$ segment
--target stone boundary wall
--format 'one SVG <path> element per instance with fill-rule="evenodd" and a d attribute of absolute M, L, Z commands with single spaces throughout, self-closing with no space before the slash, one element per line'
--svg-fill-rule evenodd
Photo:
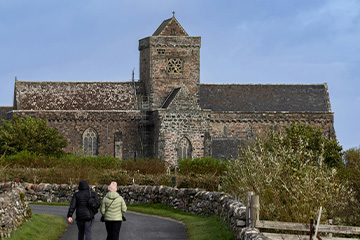
<path fill-rule="evenodd" d="M 28 203 L 25 200 L 25 189 L 21 186 L 13 188 L 10 192 L 10 188 L 6 188 L 5 193 L 0 193 L 0 239 L 10 237 L 12 231 L 20 227 L 26 221 L 30 220 L 31 216 L 31 210 Z M 8 187 L 10 186 L 10 182 L 7 186 Z M 4 184 L 1 184 L 3 189 Z"/>
<path fill-rule="evenodd" d="M 245 240 L 252 239 L 262 240 L 267 238 L 260 233 L 257 229 L 249 228 L 245 228 L 246 208 L 243 204 L 235 201 L 228 195 L 222 192 L 210 192 L 199 189 L 189 189 L 181 188 L 181 189 L 164 186 L 150 186 L 130 185 L 128 186 L 118 186 L 118 192 L 124 199 L 127 204 L 143 203 L 147 204 L 154 203 L 160 203 L 183 211 L 205 216 L 216 215 L 226 222 L 235 233 L 237 239 Z M 30 201 L 59 202 L 70 202 L 72 195 L 77 189 L 77 185 L 58 184 L 48 184 L 42 183 L 38 184 L 22 183 L 25 190 L 25 200 Z M 99 194 L 100 200 L 107 192 L 107 185 L 91 186 L 91 188 Z"/>

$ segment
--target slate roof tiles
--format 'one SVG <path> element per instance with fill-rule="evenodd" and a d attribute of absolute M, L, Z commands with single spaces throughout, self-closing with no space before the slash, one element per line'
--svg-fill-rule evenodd
<path fill-rule="evenodd" d="M 281 85 L 277 84 L 225 84 L 221 85 L 217 84 L 200 84 L 199 101 L 201 108 L 219 112 L 220 111 L 256 112 L 285 111 L 292 112 L 331 112 L 328 90 L 326 84 L 296 85 L 285 84 Z"/>

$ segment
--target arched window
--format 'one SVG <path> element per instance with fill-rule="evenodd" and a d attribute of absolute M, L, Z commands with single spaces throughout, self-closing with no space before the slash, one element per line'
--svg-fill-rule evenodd
<path fill-rule="evenodd" d="M 181 139 L 178 144 L 178 158 L 180 159 L 191 158 L 192 149 L 191 148 L 191 144 L 189 140 L 185 137 Z"/>
<path fill-rule="evenodd" d="M 90 128 L 89 128 L 84 132 L 83 137 L 83 145 L 84 153 L 85 155 L 96 156 L 97 154 L 97 134 L 94 129 Z"/>

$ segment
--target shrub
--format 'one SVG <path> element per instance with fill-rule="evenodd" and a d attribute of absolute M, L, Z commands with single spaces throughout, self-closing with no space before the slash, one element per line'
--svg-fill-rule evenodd
<path fill-rule="evenodd" d="M 342 148 L 339 144 L 337 140 L 333 138 L 328 138 L 324 136 L 322 130 L 319 128 L 315 128 L 309 125 L 307 126 L 299 124 L 292 123 L 290 126 L 285 128 L 284 143 L 290 145 L 295 151 L 300 140 L 306 143 L 306 149 L 311 150 L 314 154 L 314 162 L 320 154 L 323 154 L 324 162 L 330 167 L 340 167 L 342 163 Z M 270 138 L 269 146 L 271 146 L 274 139 Z"/>
<path fill-rule="evenodd" d="M 51 168 L 55 167 L 66 168 L 78 167 L 100 169 L 106 169 L 119 168 L 121 163 L 118 158 L 107 156 L 80 156 L 69 154 L 65 154 L 59 157 L 48 156 L 36 153 L 32 153 L 27 151 L 22 151 L 6 157 L 2 161 L 3 164 L 8 164 L 12 166 L 19 167 L 42 168 Z"/>
<path fill-rule="evenodd" d="M 351 148 L 344 152 L 344 165 L 340 172 L 341 181 L 349 182 L 351 184 L 352 188 L 355 192 L 355 197 L 347 207 L 346 212 L 353 213 L 345 216 L 346 223 L 351 224 L 358 223 L 354 225 L 358 225 L 360 221 L 360 177 L 359 179 L 360 173 L 360 147 L 355 148 Z"/>
<path fill-rule="evenodd" d="M 56 164 L 57 166 L 61 166 L 74 167 L 72 166 L 87 168 L 93 168 L 98 170 L 107 169 L 115 169 L 120 168 L 121 164 L 121 161 L 117 158 L 109 156 L 81 156 L 69 154 L 67 154 L 58 159 Z"/>
<path fill-rule="evenodd" d="M 324 164 L 324 151 L 322 146 L 320 152 L 314 150 L 308 147 L 308 142 L 303 140 L 300 136 L 296 139 L 297 145 L 295 146 L 289 144 L 288 139 L 278 132 L 272 132 L 272 144 L 270 149 L 265 140 L 258 139 L 253 146 L 241 149 L 241 154 L 239 158 L 230 162 L 224 175 L 223 182 L 225 189 L 229 192 L 233 192 L 239 196 L 245 196 L 247 191 L 252 191 L 260 196 L 261 210 L 261 218 L 281 221 L 294 222 L 309 222 L 309 219 L 316 216 L 316 212 L 321 205 L 323 208 L 323 218 L 338 216 L 345 208 L 349 201 L 353 196 L 353 192 L 346 182 L 340 183 L 337 179 L 337 172 L 335 168 L 330 168 Z"/>
<path fill-rule="evenodd" d="M 217 176 L 222 175 L 223 171 L 225 170 L 226 164 L 226 163 L 228 163 L 223 160 L 218 160 L 212 157 L 204 157 L 206 158 L 184 159 L 180 159 L 178 160 L 178 164 L 180 171 L 180 173 L 185 175 L 188 174 L 192 173 L 197 174 L 212 174 Z"/>
<path fill-rule="evenodd" d="M 55 128 L 48 127 L 46 120 L 42 119 L 34 119 L 30 117 L 20 118 L 15 115 L 13 121 L 2 120 L 2 126 L 0 126 L 0 154 L 12 155 L 18 152 L 25 151 L 33 153 L 42 154 L 52 156 L 59 156 L 64 153 L 62 149 L 68 145 L 67 141 L 59 133 Z"/>
<path fill-rule="evenodd" d="M 149 159 L 143 158 L 145 159 L 130 160 L 122 161 L 121 164 L 121 169 L 131 172 L 136 172 L 142 174 L 164 174 L 166 171 L 166 162 L 155 159 Z"/>
<path fill-rule="evenodd" d="M 198 188 L 205 189 L 209 191 L 218 191 L 219 186 L 221 177 L 207 174 L 193 174 L 189 175 L 178 175 L 177 178 L 177 183 L 179 188 Z"/>
<path fill-rule="evenodd" d="M 39 153 L 32 153 L 28 151 L 25 150 L 6 157 L 1 161 L 13 167 L 21 167 L 40 168 L 44 168 L 53 167 L 56 161 L 56 158 L 48 156 L 37 154 Z"/>

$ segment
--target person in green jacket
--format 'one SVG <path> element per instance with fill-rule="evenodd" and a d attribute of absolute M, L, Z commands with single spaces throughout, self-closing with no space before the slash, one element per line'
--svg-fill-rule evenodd
<path fill-rule="evenodd" d="M 118 240 L 121 226 L 127 207 L 125 202 L 123 198 L 121 197 L 117 191 L 117 183 L 112 181 L 108 188 L 109 191 L 103 199 L 100 208 L 101 213 L 104 217 L 107 232 L 107 236 L 106 240 Z"/>

